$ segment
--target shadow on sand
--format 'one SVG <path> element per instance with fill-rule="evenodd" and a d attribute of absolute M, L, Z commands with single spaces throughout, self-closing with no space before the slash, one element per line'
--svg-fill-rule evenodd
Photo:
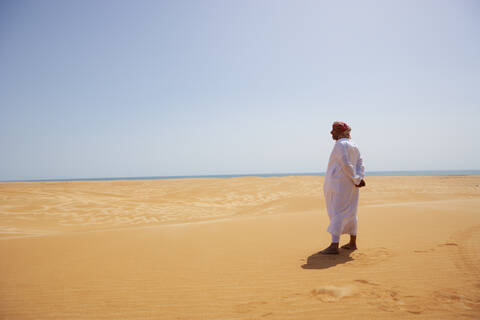
<path fill-rule="evenodd" d="M 340 249 L 340 253 L 337 255 L 326 255 L 318 253 L 313 254 L 308 257 L 306 264 L 300 266 L 304 269 L 325 269 L 354 260 L 351 256 L 352 250 L 344 250 Z"/>

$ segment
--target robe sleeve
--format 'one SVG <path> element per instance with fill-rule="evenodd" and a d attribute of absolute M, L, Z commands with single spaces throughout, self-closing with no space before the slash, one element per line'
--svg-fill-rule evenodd
<path fill-rule="evenodd" d="M 347 146 L 342 144 L 338 144 L 336 155 L 336 157 L 342 168 L 347 177 L 356 185 L 360 183 L 363 178 L 363 161 L 359 157 L 359 162 L 361 170 L 357 170 L 357 166 L 352 163 L 347 150 Z"/>
<path fill-rule="evenodd" d="M 356 168 L 356 171 L 357 175 L 361 176 L 361 179 L 363 179 L 365 174 L 365 168 L 363 164 L 363 160 L 360 154 L 359 157 Z"/>

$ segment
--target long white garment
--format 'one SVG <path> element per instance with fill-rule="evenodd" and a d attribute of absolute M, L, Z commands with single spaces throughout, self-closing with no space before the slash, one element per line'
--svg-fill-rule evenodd
<path fill-rule="evenodd" d="M 362 159 L 358 147 L 351 139 L 343 138 L 336 141 L 330 157 L 325 178 L 324 187 L 324 192 L 328 214 L 330 221 L 327 231 L 333 235 L 349 234 L 352 235 L 357 235 L 357 211 L 359 195 L 359 188 L 355 186 L 358 185 L 364 177 L 364 168 Z"/>

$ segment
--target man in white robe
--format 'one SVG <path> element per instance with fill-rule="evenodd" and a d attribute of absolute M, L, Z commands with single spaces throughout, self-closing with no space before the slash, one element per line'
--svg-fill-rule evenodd
<path fill-rule="evenodd" d="M 350 234 L 350 242 L 341 248 L 351 250 L 357 249 L 356 243 L 357 229 L 357 211 L 359 195 L 359 188 L 365 186 L 363 161 L 358 148 L 354 142 L 350 139 L 350 133 L 351 129 L 346 123 L 337 121 L 333 123 L 331 132 L 332 138 L 336 141 L 330 157 L 325 178 L 324 187 L 324 193 L 328 214 L 330 219 L 330 223 L 327 230 L 332 235 L 332 241 L 330 246 L 319 252 L 323 254 L 339 254 L 339 243 L 340 235 L 345 234 Z"/>

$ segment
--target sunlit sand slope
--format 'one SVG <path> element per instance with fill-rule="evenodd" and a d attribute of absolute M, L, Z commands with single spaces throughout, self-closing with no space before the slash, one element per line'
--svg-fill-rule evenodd
<path fill-rule="evenodd" d="M 359 250 L 353 252 L 343 251 L 336 257 L 315 254 L 329 243 L 329 235 L 325 232 L 328 222 L 321 190 L 323 179 L 318 177 L 246 178 L 131 181 L 20 183 L 0 184 L 0 221 L 2 236 L 0 243 L 0 319 L 387 319 L 479 319 L 480 312 L 480 176 L 462 177 L 372 177 L 367 180 L 368 186 L 362 190 L 359 214 Z"/>

